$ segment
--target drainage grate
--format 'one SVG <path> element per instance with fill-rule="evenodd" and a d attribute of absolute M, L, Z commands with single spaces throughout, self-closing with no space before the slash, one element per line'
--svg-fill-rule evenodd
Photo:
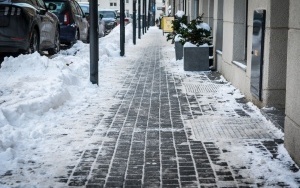
<path fill-rule="evenodd" d="M 278 138 L 278 134 L 276 137 L 277 130 L 273 129 L 267 125 L 269 123 L 260 119 L 250 118 L 239 118 L 221 117 L 217 118 L 217 117 L 213 118 L 209 117 L 207 118 L 203 117 L 198 119 L 190 120 L 185 121 L 185 124 L 192 129 L 193 135 L 196 140 L 219 139 L 267 139 Z"/>
<path fill-rule="evenodd" d="M 183 83 L 184 87 L 185 85 L 186 91 L 186 92 L 191 93 L 210 93 L 217 92 L 219 88 L 223 86 L 222 84 L 205 83 L 204 84 L 194 83 Z"/>

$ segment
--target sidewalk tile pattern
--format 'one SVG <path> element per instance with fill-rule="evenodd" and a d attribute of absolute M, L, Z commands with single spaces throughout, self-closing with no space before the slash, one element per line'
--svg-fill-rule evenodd
<path fill-rule="evenodd" d="M 242 104 L 240 109 L 233 109 L 219 105 L 227 103 L 221 99 L 211 97 L 210 94 L 223 87 L 223 83 L 213 83 L 214 76 L 207 73 L 199 73 L 197 78 L 183 77 L 167 72 L 161 64 L 161 48 L 159 40 L 154 40 L 152 46 L 142 49 L 145 55 L 137 60 L 135 69 L 129 70 L 128 75 L 124 81 L 124 87 L 114 96 L 120 99 L 120 103 L 113 106 L 110 110 L 110 114 L 103 117 L 99 123 L 100 127 L 106 127 L 106 130 L 94 128 L 91 137 L 99 137 L 98 141 L 91 143 L 89 148 L 83 151 L 78 162 L 75 166 L 69 166 L 67 177 L 58 177 L 58 181 L 64 182 L 69 186 L 95 188 L 104 187 L 153 188 L 157 187 L 170 188 L 199 187 L 203 188 L 222 187 L 226 188 L 233 187 L 264 187 L 264 180 L 253 181 L 240 175 L 240 171 L 247 171 L 247 166 L 233 166 L 219 156 L 230 151 L 220 149 L 213 139 L 217 137 L 232 139 L 245 139 L 240 142 L 246 145 L 254 145 L 267 155 L 277 157 L 276 149 L 281 140 L 264 128 L 263 121 L 251 118 L 247 109 Z M 290 186 L 288 185 L 281 185 L 279 181 L 276 186 Z M 215 123 L 215 116 L 220 118 Z M 229 145 L 231 140 L 227 140 Z"/>

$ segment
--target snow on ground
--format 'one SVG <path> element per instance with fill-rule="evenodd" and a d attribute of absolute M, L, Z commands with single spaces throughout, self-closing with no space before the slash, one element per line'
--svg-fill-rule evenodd
<path fill-rule="evenodd" d="M 94 141 L 86 138 L 88 134 L 87 130 L 92 129 L 101 115 L 105 115 L 110 107 L 117 102 L 114 96 L 118 90 L 122 88 L 124 78 L 129 68 L 135 66 L 134 60 L 139 57 L 139 48 L 150 44 L 144 40 L 136 45 L 132 45 L 132 25 L 128 24 L 126 28 L 126 62 L 119 54 L 119 31 L 118 27 L 107 36 L 100 39 L 99 62 L 99 86 L 91 84 L 89 80 L 89 45 L 81 42 L 76 43 L 71 49 L 65 50 L 50 58 L 38 54 L 22 55 L 15 58 L 11 57 L 5 58 L 0 71 L 0 186 L 2 182 L 19 182 L 20 187 L 32 187 L 55 186 L 53 178 L 64 174 L 66 166 L 71 166 L 75 164 L 78 156 L 74 155 L 74 151 L 79 151 Z M 250 155 L 248 151 L 243 152 L 242 143 L 228 147 L 233 153 L 245 160 L 232 160 L 238 165 L 242 166 L 245 161 L 253 161 L 251 169 L 253 174 L 268 176 L 271 182 L 274 175 L 270 170 L 278 169 L 275 175 L 285 178 L 292 178 L 300 175 L 291 174 L 280 162 L 270 160 L 253 151 Z M 163 47 L 163 62 L 168 71 L 178 74 L 185 74 L 182 61 L 175 61 L 174 48 L 168 44 Z M 289 163 L 293 163 L 283 146 L 280 146 L 279 151 L 280 160 Z M 219 142 L 220 147 L 227 148 L 226 143 Z M 157 28 L 150 28 L 149 32 L 157 32 Z M 2 175 L 13 173 L 11 177 Z M 81 119 L 75 118 L 79 115 L 83 117 Z M 253 109 L 260 113 L 258 109 Z"/>
<path fill-rule="evenodd" d="M 123 84 L 122 78 L 127 74 L 128 68 L 132 67 L 135 58 L 139 57 L 139 50 L 132 43 L 132 24 L 126 26 L 126 62 L 119 54 L 119 30 L 119 26 L 107 36 L 99 39 L 99 86 L 91 84 L 89 80 L 89 45 L 78 41 L 73 47 L 49 58 L 36 53 L 27 55 L 21 55 L 15 58 L 11 57 L 5 58 L 0 71 L 0 177 L 5 174 L 16 173 L 20 175 L 12 176 L 11 182 L 20 181 L 20 186 L 31 185 L 41 186 L 42 182 L 53 186 L 53 177 L 60 175 L 64 171 L 66 166 L 76 164 L 77 157 L 73 153 L 87 146 L 92 140 L 84 139 L 87 135 L 86 130 L 93 128 L 96 120 L 116 102 L 114 96 Z M 84 114 L 93 114 L 93 116 L 84 117 Z M 83 119 L 77 119 L 78 113 Z M 94 108 L 87 108 L 95 103 Z M 94 113 L 87 110 L 94 109 Z M 6 175 L 7 180 L 11 177 Z M 82 126 L 86 121 L 86 126 Z"/>

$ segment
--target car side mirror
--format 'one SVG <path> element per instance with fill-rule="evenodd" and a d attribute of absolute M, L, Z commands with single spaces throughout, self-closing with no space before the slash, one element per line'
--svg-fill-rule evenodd
<path fill-rule="evenodd" d="M 103 15 L 101 14 L 99 14 L 99 18 L 102 19 L 103 17 Z"/>
<path fill-rule="evenodd" d="M 56 10 L 57 6 L 57 5 L 53 3 L 49 3 L 48 8 L 47 6 L 48 10 Z"/>

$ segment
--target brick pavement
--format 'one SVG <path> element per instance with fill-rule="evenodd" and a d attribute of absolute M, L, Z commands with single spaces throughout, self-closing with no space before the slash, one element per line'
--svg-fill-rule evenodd
<path fill-rule="evenodd" d="M 246 104 L 242 98 L 235 98 L 236 106 L 232 107 L 227 99 L 233 93 L 227 93 L 226 99 L 213 94 L 222 87 L 229 87 L 227 83 L 220 81 L 217 73 L 205 73 L 181 74 L 168 71 L 164 66 L 161 60 L 164 55 L 163 47 L 165 39 L 161 34 L 157 32 L 149 32 L 143 37 L 158 40 L 152 40 L 152 44 L 142 49 L 145 55 L 137 60 L 137 66 L 129 72 L 124 82 L 124 87 L 115 95 L 121 101 L 110 109 L 110 115 L 103 116 L 98 127 L 106 127 L 105 131 L 96 128 L 91 132 L 94 142 L 80 154 L 78 163 L 67 168 L 67 177 L 58 177 L 57 181 L 64 182 L 71 187 L 135 187 L 262 187 L 267 186 L 264 178 L 257 180 L 245 175 L 249 168 L 250 162 L 243 166 L 232 164 L 223 155 L 230 155 L 230 145 L 237 143 L 246 147 L 255 147 L 264 155 L 274 158 L 278 155 L 277 146 L 283 143 L 274 130 L 270 130 L 270 126 L 265 127 L 266 121 L 255 116 L 255 112 Z M 289 187 L 291 185 L 276 181 L 273 186 Z M 297 166 L 290 164 L 291 170 L 298 171 Z M 221 138 L 227 141 L 221 145 L 217 140 Z"/>

